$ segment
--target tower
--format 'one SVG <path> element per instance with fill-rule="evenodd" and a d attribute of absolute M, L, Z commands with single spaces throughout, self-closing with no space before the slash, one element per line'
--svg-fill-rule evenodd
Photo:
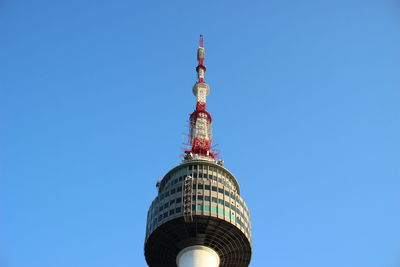
<path fill-rule="evenodd" d="M 196 68 L 198 80 L 193 87 L 193 93 L 196 97 L 196 107 L 189 119 L 190 128 L 189 137 L 190 149 L 186 150 L 182 163 L 171 170 L 157 183 L 158 195 L 151 204 L 147 216 L 145 243 L 145 257 L 149 267 L 247 267 L 251 258 L 251 235 L 249 210 L 240 195 L 240 190 L 238 182 L 232 173 L 223 167 L 223 160 L 215 160 L 215 155 L 211 149 L 212 140 L 211 115 L 206 109 L 206 98 L 210 91 L 209 86 L 204 82 L 206 67 L 204 66 L 205 52 L 201 35 L 197 55 L 198 64 Z"/>

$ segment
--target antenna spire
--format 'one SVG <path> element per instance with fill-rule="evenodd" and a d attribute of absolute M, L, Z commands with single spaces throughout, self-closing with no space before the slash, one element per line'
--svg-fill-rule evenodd
<path fill-rule="evenodd" d="M 196 107 L 194 112 L 190 116 L 189 142 L 191 146 L 191 149 L 185 151 L 186 155 L 185 158 L 186 160 L 194 158 L 213 160 L 215 156 L 213 152 L 211 152 L 212 134 L 211 124 L 212 120 L 210 113 L 206 111 L 206 97 L 211 90 L 204 80 L 206 68 L 204 64 L 205 54 L 203 35 L 200 35 L 199 46 L 197 52 L 197 56 L 198 64 L 196 68 L 198 79 L 193 88 L 193 93 L 196 97 Z"/>
<path fill-rule="evenodd" d="M 198 67 L 197 65 L 196 69 L 198 76 L 198 82 L 202 83 L 204 80 L 206 68 L 204 65 L 205 53 L 204 44 L 204 40 L 203 35 L 200 35 L 199 45 L 197 53 Z"/>
<path fill-rule="evenodd" d="M 199 47 L 204 47 L 203 42 L 204 40 L 203 35 L 200 35 L 199 43 Z"/>

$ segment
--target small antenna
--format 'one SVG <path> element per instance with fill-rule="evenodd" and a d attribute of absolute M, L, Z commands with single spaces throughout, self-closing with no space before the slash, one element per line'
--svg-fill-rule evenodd
<path fill-rule="evenodd" d="M 203 35 L 200 35 L 199 46 L 200 47 L 204 47 L 203 42 L 204 44 L 204 40 Z"/>

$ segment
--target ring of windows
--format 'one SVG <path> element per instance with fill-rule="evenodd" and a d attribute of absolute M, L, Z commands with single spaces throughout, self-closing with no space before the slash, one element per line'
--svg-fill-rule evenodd
<path fill-rule="evenodd" d="M 196 211 L 196 205 L 200 205 L 202 207 L 202 212 L 210 212 L 210 216 L 221 214 L 223 209 L 224 211 L 225 220 L 233 221 L 241 226 L 243 231 L 250 237 L 250 226 L 248 209 L 243 200 L 240 196 L 223 188 L 202 183 L 200 179 L 194 179 L 192 195 L 193 210 Z M 152 232 L 157 227 L 168 219 L 181 216 L 182 208 L 182 189 L 183 183 L 179 183 L 178 186 L 168 190 L 166 190 L 153 201 L 148 214 L 148 221 L 151 225 L 148 225 L 148 233 Z M 223 205 L 224 208 L 218 208 L 218 204 Z M 212 192 L 216 192 L 218 194 L 213 196 Z"/>
<path fill-rule="evenodd" d="M 243 215 L 242 217 L 250 217 L 249 214 L 248 209 L 243 200 L 239 195 L 224 189 L 220 187 L 204 184 L 200 182 L 201 183 L 193 183 L 193 190 L 198 190 L 201 195 L 202 190 L 204 190 L 204 194 L 206 198 L 207 192 L 209 191 L 213 191 L 224 195 L 231 198 L 232 200 L 232 204 L 235 202 L 242 207 L 246 216 Z M 176 193 L 178 193 L 182 192 L 182 184 L 179 184 L 178 186 L 169 190 L 168 190 L 161 194 L 153 201 L 152 206 L 158 203 L 159 202 L 161 203 L 164 199 L 168 198 Z M 164 209 L 167 204 L 161 204 L 163 205 L 159 206 L 159 210 L 160 210 Z M 173 198 L 171 201 L 170 199 L 170 203 L 171 205 L 173 201 L 175 201 Z M 199 200 L 203 196 L 199 195 Z M 239 207 L 237 206 L 233 209 L 238 209 Z M 161 206 L 164 205 L 164 207 Z"/>
<path fill-rule="evenodd" d="M 177 170 L 173 173 L 163 178 L 160 184 L 159 190 L 162 191 L 184 180 L 188 176 L 195 178 L 200 178 L 207 179 L 221 183 L 225 186 L 231 189 L 238 192 L 237 183 L 235 179 L 229 172 L 225 171 L 219 167 L 207 165 L 199 164 L 195 164 L 193 165 L 186 166 Z"/>

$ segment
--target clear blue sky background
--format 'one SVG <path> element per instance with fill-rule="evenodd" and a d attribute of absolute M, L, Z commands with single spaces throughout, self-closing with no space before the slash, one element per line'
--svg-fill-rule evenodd
<path fill-rule="evenodd" d="M 205 34 L 207 79 L 212 91 L 208 99 L 208 108 L 214 118 L 214 135 L 226 167 L 236 175 L 252 215 L 253 248 L 251 267 L 399 267 L 400 262 L 400 4 L 397 0 L 211 1 L 59 1 L 47 0 L 37 1 L 3 0 L 0 5 L 0 256 L 0 267 L 121 267 L 144 266 L 143 245 L 147 210 L 156 193 L 155 182 L 178 163 L 189 113 L 194 109 L 195 100 L 190 90 L 195 81 L 196 51 L 199 33 Z"/>

